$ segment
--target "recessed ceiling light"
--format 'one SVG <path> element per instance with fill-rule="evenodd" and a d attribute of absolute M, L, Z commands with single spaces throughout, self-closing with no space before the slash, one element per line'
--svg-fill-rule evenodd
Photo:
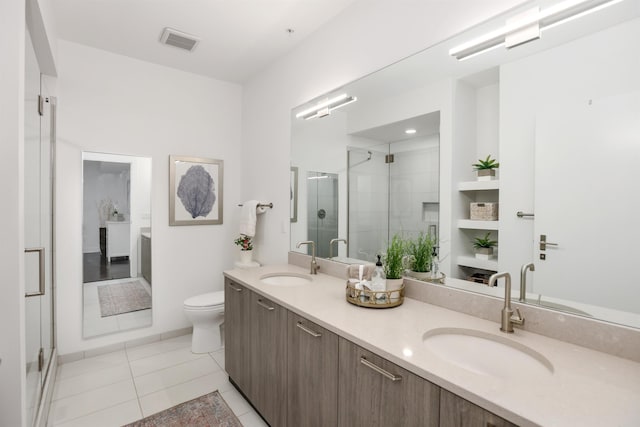
<path fill-rule="evenodd" d="M 405 133 L 410 135 L 412 134 L 415 134 L 416 133 L 416 129 L 410 128 L 411 129 L 407 129 L 406 128 Z"/>

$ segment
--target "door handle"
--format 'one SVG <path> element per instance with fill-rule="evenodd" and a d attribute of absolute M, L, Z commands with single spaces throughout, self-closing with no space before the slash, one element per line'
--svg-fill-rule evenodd
<path fill-rule="evenodd" d="M 539 249 L 542 251 L 544 251 L 546 250 L 546 246 L 555 246 L 555 247 L 559 246 L 558 243 L 554 243 L 546 241 L 547 237 L 546 235 L 540 235 Z"/>
<path fill-rule="evenodd" d="M 35 247 L 33 248 L 25 248 L 24 252 L 26 253 L 39 252 L 39 291 L 31 293 L 25 293 L 25 297 L 45 296 L 45 247 Z"/>

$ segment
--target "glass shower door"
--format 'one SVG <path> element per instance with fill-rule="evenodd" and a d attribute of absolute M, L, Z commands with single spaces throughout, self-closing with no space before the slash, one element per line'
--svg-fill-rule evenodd
<path fill-rule="evenodd" d="M 53 349 L 52 248 L 52 225 L 53 221 L 52 196 L 52 158 L 53 106 L 51 101 L 41 96 L 41 78 L 35 54 L 30 40 L 27 34 L 26 53 L 25 107 L 24 180 L 25 307 L 26 405 L 28 426 L 36 419 L 42 396 L 42 390 Z"/>

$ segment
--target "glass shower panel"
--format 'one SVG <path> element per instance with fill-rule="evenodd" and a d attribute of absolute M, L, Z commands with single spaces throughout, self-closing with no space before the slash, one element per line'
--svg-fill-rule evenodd
<path fill-rule="evenodd" d="M 311 171 L 307 173 L 307 217 L 308 238 L 316 243 L 316 256 L 324 258 L 329 258 L 329 244 L 331 240 L 338 237 L 338 175 L 336 174 Z"/>
<path fill-rule="evenodd" d="M 385 151 L 369 150 L 358 148 L 348 148 L 348 157 L 348 257 L 367 261 L 375 262 L 377 256 L 386 247 L 389 236 L 388 216 L 389 212 L 389 179 L 388 164 L 384 161 L 389 149 L 385 146 Z"/>
<path fill-rule="evenodd" d="M 25 110 L 24 151 L 24 230 L 25 248 L 39 248 L 42 231 L 42 225 L 40 219 L 41 203 L 40 196 L 41 175 L 40 138 L 40 117 L 38 111 L 40 88 L 40 73 L 34 49 L 27 32 L 25 59 Z M 41 302 L 39 297 L 27 297 L 25 301 L 26 391 L 26 398 L 27 422 L 31 424 L 34 419 L 40 397 L 42 378 L 39 368 L 40 342 L 40 318 Z M 37 293 L 39 289 L 39 276 L 40 262 L 39 251 L 25 251 L 25 293 Z"/>
<path fill-rule="evenodd" d="M 52 248 L 52 226 L 53 220 L 52 197 L 53 192 L 52 179 L 52 168 L 53 102 L 42 96 L 41 77 L 34 49 L 27 32 L 25 59 L 25 121 L 24 144 L 24 191 L 25 299 L 26 417 L 29 426 L 36 418 L 41 403 L 42 391 L 53 349 Z"/>
<path fill-rule="evenodd" d="M 399 233 L 405 238 L 416 238 L 421 232 L 428 233 L 437 238 L 439 219 L 439 137 L 433 135 L 426 140 L 409 140 L 390 143 L 390 154 L 393 154 L 393 162 L 389 164 L 390 201 L 389 206 L 389 236 Z"/>

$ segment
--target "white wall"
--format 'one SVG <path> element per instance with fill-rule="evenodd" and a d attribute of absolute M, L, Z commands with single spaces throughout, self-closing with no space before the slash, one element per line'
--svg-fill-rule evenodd
<path fill-rule="evenodd" d="M 243 156 L 247 172 L 243 177 L 243 195 L 247 198 L 260 198 L 274 203 L 274 210 L 264 217 L 263 226 L 257 230 L 256 251 L 259 258 L 265 263 L 285 263 L 289 246 L 289 183 L 290 109 L 304 102 L 434 44 L 470 26 L 524 2 L 517 0 L 423 2 L 388 0 L 374 1 L 362 0 L 354 4 L 309 38 L 296 49 L 245 84 L 243 99 Z M 450 196 L 441 193 L 441 203 L 447 203 Z M 269 174 L 262 173 L 265 167 L 269 168 Z"/>
<path fill-rule="evenodd" d="M 4 164 L 0 171 L 0 181 L 3 185 L 2 196 L 4 209 L 0 210 L 0 266 L 2 273 L 2 297 L 0 301 L 0 392 L 0 425 L 13 426 L 22 426 L 25 405 L 24 392 L 25 357 L 24 352 L 24 287 L 23 172 L 24 102 L 25 4 L 24 0 L 0 2 L 0 76 L 0 142 L 0 156 Z"/>
<path fill-rule="evenodd" d="M 534 186 L 535 132 L 536 114 L 550 107 L 604 97 L 636 90 L 640 87 L 638 76 L 639 63 L 637 52 L 629 55 L 628 46 L 640 38 L 640 31 L 637 19 L 503 66 L 500 71 L 500 187 L 500 227 L 510 231 L 500 235 L 500 270 L 516 273 L 523 264 L 539 260 L 534 259 L 534 221 L 516 218 L 516 211 L 534 212 Z M 575 283 L 574 292 L 579 293 L 582 283 Z M 535 273 L 530 281 L 535 280 Z"/>
<path fill-rule="evenodd" d="M 66 354 L 189 326 L 183 313 L 182 300 L 199 293 L 222 289 L 222 271 L 233 266 L 234 247 L 233 240 L 239 227 L 235 216 L 239 212 L 241 176 L 246 169 L 241 163 L 239 144 L 241 132 L 241 87 L 68 42 L 60 41 L 58 45 L 59 83 L 57 182 L 57 213 L 58 253 L 66 255 L 58 257 L 57 292 L 58 349 L 60 354 Z M 153 255 L 153 325 L 149 328 L 82 340 L 82 262 L 82 163 L 81 152 L 85 150 L 152 157 L 152 210 L 151 214 Z M 168 227 L 168 162 L 170 154 L 221 159 L 225 162 L 224 225 Z"/>

